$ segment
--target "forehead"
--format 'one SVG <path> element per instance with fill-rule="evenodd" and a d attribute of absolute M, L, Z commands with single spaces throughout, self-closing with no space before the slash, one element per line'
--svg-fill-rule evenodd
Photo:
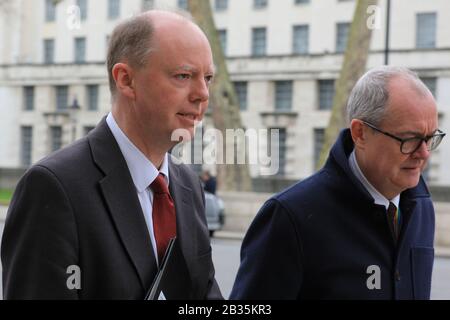
<path fill-rule="evenodd" d="M 389 82 L 388 87 L 389 97 L 387 102 L 386 117 L 384 122 L 391 127 L 395 127 L 398 132 L 407 131 L 426 133 L 437 129 L 437 109 L 435 101 L 432 95 L 428 91 L 423 92 L 413 84 L 412 80 L 399 78 L 394 78 Z"/>
<path fill-rule="evenodd" d="M 178 67 L 182 65 L 191 65 L 197 68 L 205 68 L 212 69 L 213 65 L 212 52 L 208 40 L 202 31 L 195 25 L 188 21 L 179 20 L 181 21 L 168 21 L 155 25 L 155 36 L 154 40 L 155 50 L 154 55 L 158 56 L 163 59 L 165 63 Z"/>

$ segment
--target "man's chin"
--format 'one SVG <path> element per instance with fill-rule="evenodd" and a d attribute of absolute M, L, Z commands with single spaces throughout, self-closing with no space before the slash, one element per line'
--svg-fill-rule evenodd
<path fill-rule="evenodd" d="M 406 179 L 402 185 L 405 187 L 401 188 L 404 190 L 414 188 L 418 185 L 420 178 L 420 174 L 419 174 L 414 177 L 411 177 L 411 176 Z"/>
<path fill-rule="evenodd" d="M 170 135 L 170 140 L 174 142 L 175 142 L 175 144 L 182 142 L 187 142 L 192 140 L 194 136 L 195 128 L 193 127 L 181 127 L 172 131 Z"/>

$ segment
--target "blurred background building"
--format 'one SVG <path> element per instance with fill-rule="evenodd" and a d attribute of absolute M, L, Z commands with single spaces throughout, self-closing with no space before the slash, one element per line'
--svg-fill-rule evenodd
<path fill-rule="evenodd" d="M 105 60 L 109 36 L 120 19 L 154 7 L 167 8 L 186 8 L 188 2 L 177 0 L 13 0 L 0 7 L 0 168 L 8 170 L 21 170 L 50 153 L 87 134 L 110 109 L 108 81 Z M 279 128 L 279 174 L 271 179 L 299 180 L 314 172 L 315 163 L 318 159 L 334 96 L 334 83 L 339 74 L 356 0 L 211 0 L 214 18 L 227 59 L 227 64 L 239 98 L 242 119 L 245 129 Z M 391 4 L 389 64 L 408 67 L 416 71 L 437 99 L 441 129 L 447 133 L 450 129 L 450 0 L 393 0 Z M 445 161 L 450 158 L 450 144 L 445 142 L 434 152 L 425 174 L 431 185 L 450 185 L 450 168 Z M 378 23 L 373 33 L 368 68 L 384 64 L 385 52 L 387 0 L 379 0 Z M 252 167 L 251 176 L 261 180 L 259 167 Z"/>

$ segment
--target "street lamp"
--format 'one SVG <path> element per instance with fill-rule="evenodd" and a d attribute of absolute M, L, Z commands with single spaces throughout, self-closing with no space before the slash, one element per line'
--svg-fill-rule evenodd
<path fill-rule="evenodd" d="M 390 23 L 390 7 L 391 5 L 390 0 L 387 0 L 386 19 L 385 41 L 384 61 L 384 65 L 388 65 L 389 61 L 389 43 Z"/>

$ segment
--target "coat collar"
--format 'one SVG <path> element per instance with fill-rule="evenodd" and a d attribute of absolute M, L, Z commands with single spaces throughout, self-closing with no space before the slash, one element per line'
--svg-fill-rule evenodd
<path fill-rule="evenodd" d="M 380 210 L 375 212 L 385 213 L 384 206 L 375 205 L 373 198 L 363 185 L 353 173 L 350 167 L 348 159 L 355 146 L 351 137 L 350 129 L 347 128 L 341 131 L 337 140 L 330 151 L 330 155 L 324 167 L 325 170 L 337 170 L 342 173 L 345 179 L 350 180 L 351 187 L 345 189 L 350 199 L 358 199 L 355 196 L 355 191 L 361 195 L 361 201 L 365 202 L 366 205 L 378 206 Z M 429 198 L 430 196 L 428 189 L 421 175 L 418 185 L 416 187 L 403 191 L 400 195 L 400 205 L 402 212 L 402 230 L 400 236 L 400 240 L 399 244 L 401 248 L 404 244 L 403 238 L 407 231 L 414 213 L 418 198 Z M 391 240 L 395 243 L 395 239 Z"/>
<path fill-rule="evenodd" d="M 178 164 L 178 162 L 171 154 L 169 157 L 169 169 L 171 182 L 169 185 L 169 191 L 173 199 L 175 204 L 177 224 L 177 236 L 180 242 L 181 246 L 190 274 L 193 272 L 192 268 L 195 263 L 196 242 L 197 236 L 197 229 L 195 225 L 195 208 L 192 195 L 193 191 L 190 186 L 186 185 L 185 181 L 188 181 L 188 178 L 183 176 L 184 172 L 181 168 L 182 164 Z"/>

